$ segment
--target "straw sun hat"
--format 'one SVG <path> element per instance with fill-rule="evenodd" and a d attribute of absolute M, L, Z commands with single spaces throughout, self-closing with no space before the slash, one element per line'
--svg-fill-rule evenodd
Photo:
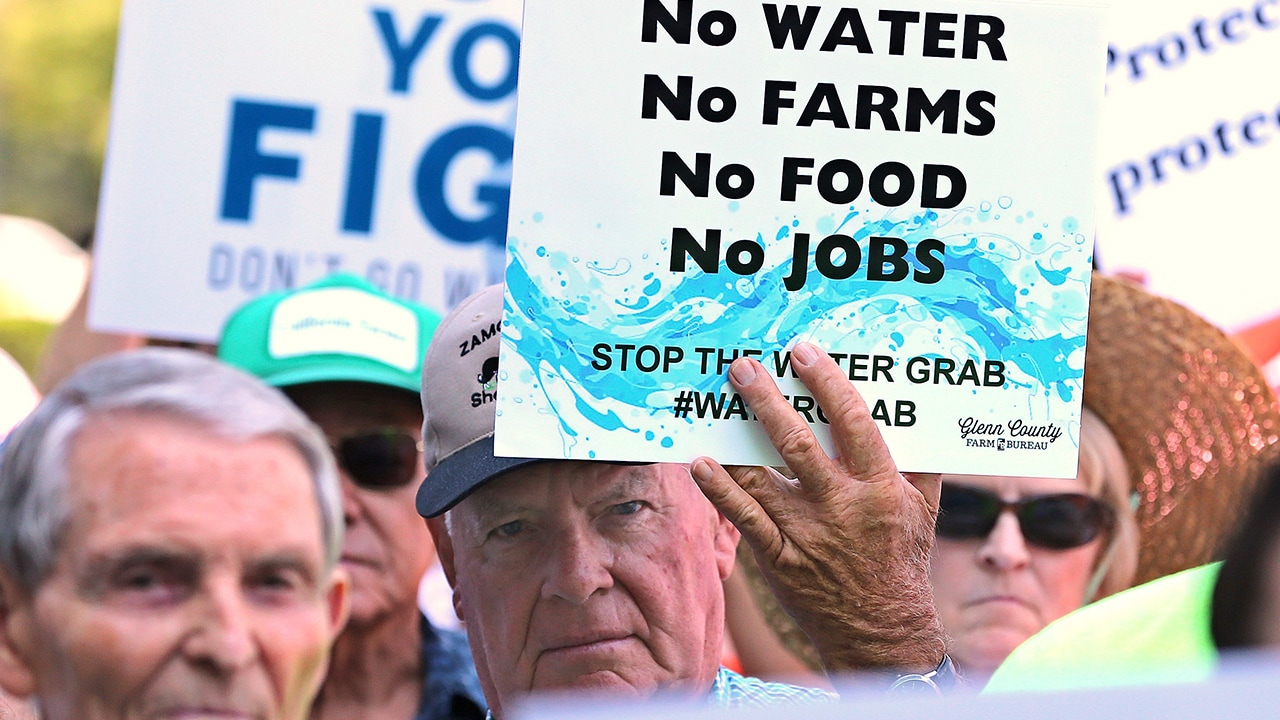
<path fill-rule="evenodd" d="M 1137 519 L 1140 530 L 1139 565 L 1134 585 L 1212 560 L 1252 491 L 1262 465 L 1276 457 L 1280 419 L 1275 400 L 1260 370 L 1242 349 L 1212 325 L 1181 305 L 1151 294 L 1126 281 L 1095 275 L 1092 287 L 1083 401 L 1110 427 L 1128 463 L 1134 490 L 1138 493 Z"/>
<path fill-rule="evenodd" d="M 1140 532 L 1140 551 L 1134 585 L 1211 561 L 1253 489 L 1261 467 L 1280 454 L 1280 413 L 1261 371 L 1237 345 L 1214 326 L 1180 304 L 1158 297 L 1127 281 L 1094 274 L 1092 285 L 1084 380 L 1084 403 L 1110 427 L 1128 464 L 1132 486 L 1140 500 L 1135 514 Z M 744 543 L 739 549 L 739 563 L 764 614 L 785 645 L 812 667 L 820 667 L 809 641 L 777 605 Z"/>

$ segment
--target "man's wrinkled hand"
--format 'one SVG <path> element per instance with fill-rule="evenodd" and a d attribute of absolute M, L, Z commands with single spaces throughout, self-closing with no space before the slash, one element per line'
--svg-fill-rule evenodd
<path fill-rule="evenodd" d="M 835 456 L 831 458 L 761 364 L 747 357 L 735 361 L 729 372 L 731 383 L 752 409 L 794 479 L 768 467 L 724 467 L 710 458 L 698 458 L 690 468 L 703 493 L 741 530 L 774 594 L 814 643 L 828 671 L 891 670 L 926 673 L 938 665 L 944 653 L 944 637 L 933 602 L 928 570 L 940 489 L 939 475 L 905 476 L 898 471 L 865 402 L 836 363 L 816 346 L 801 342 L 790 352 L 795 372 L 816 399 L 831 427 Z"/>

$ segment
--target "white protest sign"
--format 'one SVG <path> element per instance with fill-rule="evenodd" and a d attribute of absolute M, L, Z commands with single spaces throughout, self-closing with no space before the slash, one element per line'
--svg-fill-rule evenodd
<path fill-rule="evenodd" d="M 726 380 L 727 365 L 740 354 L 757 356 L 824 442 L 831 442 L 825 416 L 791 373 L 788 348 L 809 339 L 830 351 L 863 394 L 900 466 L 908 470 L 1055 476 L 1075 475 L 1094 215 L 1096 127 L 1105 68 L 1100 8 L 1075 5 L 981 2 L 743 4 L 716 0 L 527 0 L 508 243 L 507 289 L 495 445 L 499 455 L 683 462 L 705 453 L 727 463 L 778 463 L 777 455 Z"/>
<path fill-rule="evenodd" d="M 90 321 L 95 328 L 208 341 L 216 338 L 228 313 L 262 292 L 301 286 L 336 271 L 356 272 L 396 295 L 444 311 L 477 288 L 500 279 L 507 207 L 521 9 L 519 0 L 390 0 L 376 4 L 295 0 L 127 0 L 124 6 L 114 88 L 112 121 L 99 220 Z"/>
<path fill-rule="evenodd" d="M 1100 140 L 1100 182 L 1099 255 L 1103 268 L 1145 276 L 1148 288 L 1181 301 L 1223 327 L 1236 328 L 1280 312 L 1275 276 L 1280 263 L 1280 243 L 1272 242 L 1273 224 L 1265 219 L 1275 204 L 1276 175 L 1280 165 L 1280 84 L 1272 78 L 1280 64 L 1280 0 L 1113 0 L 1109 15 L 1107 89 Z"/>

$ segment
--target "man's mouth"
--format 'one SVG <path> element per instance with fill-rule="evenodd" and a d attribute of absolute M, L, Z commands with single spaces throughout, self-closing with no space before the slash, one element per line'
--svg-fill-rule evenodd
<path fill-rule="evenodd" d="M 628 633 L 619 632 L 615 633 L 597 633 L 558 639 L 544 649 L 543 653 L 572 654 L 589 654 L 608 651 L 621 646 L 634 639 L 634 636 Z"/>
<path fill-rule="evenodd" d="M 1009 594 L 995 594 L 975 599 L 969 605 L 992 604 L 1007 604 L 1030 608 L 1031 606 L 1029 602 L 1015 595 Z"/>
<path fill-rule="evenodd" d="M 183 707 L 171 710 L 163 715 L 167 720 L 251 720 L 256 716 L 252 713 L 245 711 L 227 708 L 211 707 Z"/>

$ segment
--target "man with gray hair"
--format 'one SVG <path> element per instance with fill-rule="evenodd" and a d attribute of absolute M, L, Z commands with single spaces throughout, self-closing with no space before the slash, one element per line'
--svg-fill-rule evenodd
<path fill-rule="evenodd" d="M 493 285 L 463 302 L 441 324 L 423 362 L 424 455 L 428 473 L 418 492 L 417 509 L 429 522 L 493 715 L 503 717 L 528 695 L 540 692 L 587 691 L 634 698 L 668 695 L 701 697 L 723 707 L 808 703 L 832 698 L 820 690 L 744 678 L 719 665 L 724 625 L 723 581 L 732 571 L 739 532 L 747 539 L 776 595 L 814 641 L 828 670 L 880 671 L 886 687 L 937 689 L 953 677 L 927 576 L 940 485 L 937 475 L 905 477 L 897 471 L 866 405 L 831 358 L 804 342 L 792 349 L 793 366 L 829 418 L 838 455 L 830 458 L 757 361 L 742 358 L 731 366 L 730 381 L 751 406 L 793 477 L 768 468 L 724 468 L 707 457 L 688 465 L 546 460 L 495 456 L 493 440 L 504 288 Z"/>
<path fill-rule="evenodd" d="M 286 398 L 247 375 L 193 351 L 151 349 L 110 356 L 83 367 L 47 397 L 9 437 L 0 456 L 0 687 L 19 697 L 34 697 L 45 720 L 105 718 L 305 718 L 326 668 L 330 646 L 346 617 L 348 580 L 336 564 L 342 544 L 341 503 L 336 471 L 323 437 Z"/>

